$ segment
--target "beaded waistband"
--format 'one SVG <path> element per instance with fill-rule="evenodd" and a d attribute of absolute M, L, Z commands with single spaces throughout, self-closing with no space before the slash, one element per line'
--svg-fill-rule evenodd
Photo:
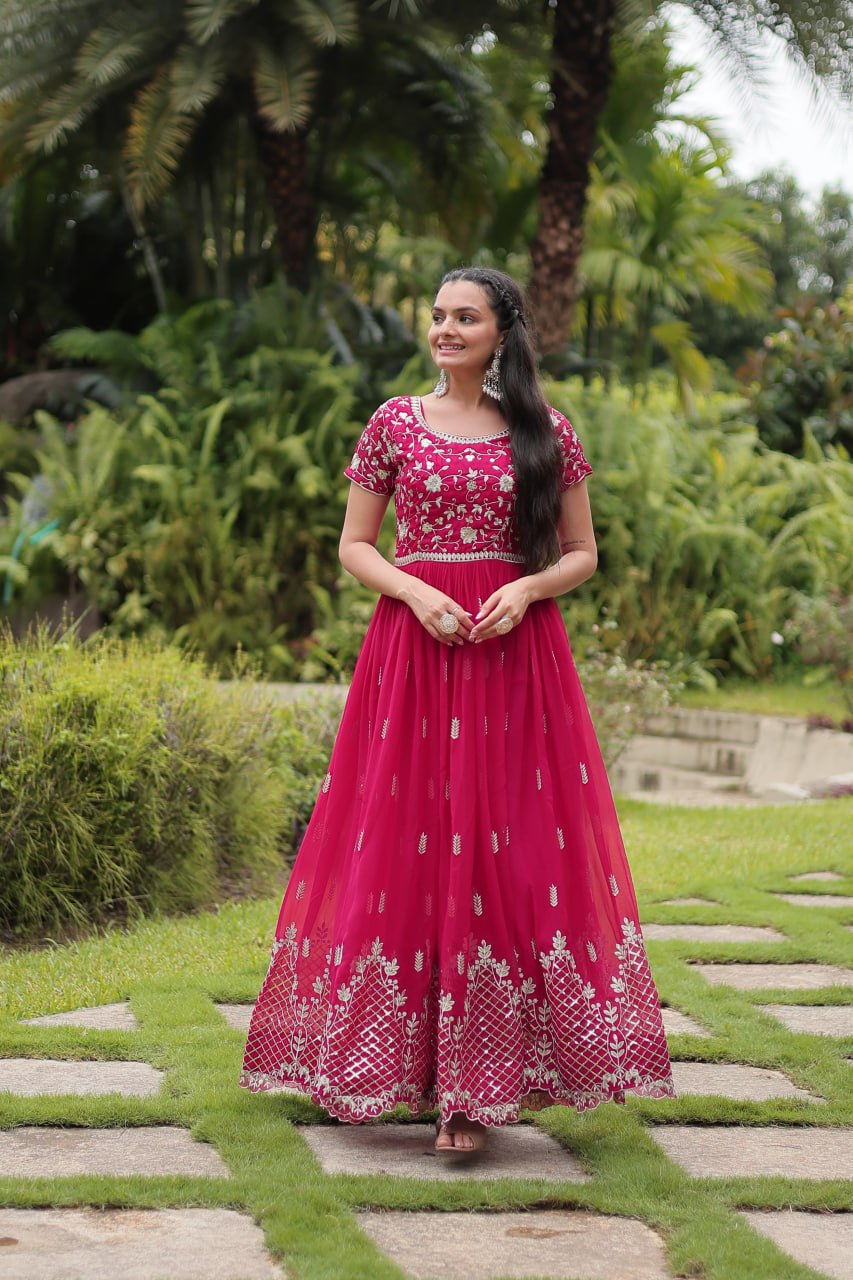
<path fill-rule="evenodd" d="M 397 567 L 420 561 L 452 562 L 450 563 L 485 560 L 496 560 L 519 564 L 524 564 L 523 556 L 509 552 L 489 551 L 469 552 L 471 553 L 418 552 L 395 558 L 394 563 Z"/>

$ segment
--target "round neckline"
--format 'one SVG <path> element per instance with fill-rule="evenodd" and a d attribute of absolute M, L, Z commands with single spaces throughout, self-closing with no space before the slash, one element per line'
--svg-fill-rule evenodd
<path fill-rule="evenodd" d="M 457 442 L 489 441 L 501 438 L 509 434 L 509 429 L 505 428 L 498 432 L 480 435 L 471 435 L 453 434 L 436 430 L 427 423 L 422 405 L 422 397 L 418 396 L 410 397 L 413 410 L 421 428 L 430 434 L 439 438 Z"/>

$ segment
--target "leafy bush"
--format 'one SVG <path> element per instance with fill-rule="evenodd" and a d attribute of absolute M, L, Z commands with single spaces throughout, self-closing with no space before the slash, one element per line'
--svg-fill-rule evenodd
<path fill-rule="evenodd" d="M 566 382 L 549 388 L 551 399 L 575 424 L 595 471 L 590 486 L 600 554 L 598 574 L 576 592 L 561 599 L 573 635 L 607 618 L 618 621 L 626 659 L 665 660 L 679 667 L 692 661 L 720 674 L 734 669 L 752 675 L 768 671 L 778 657 L 772 635 L 782 630 L 799 594 L 819 596 L 834 582 L 843 592 L 853 588 L 853 469 L 843 456 L 826 456 L 812 441 L 801 459 L 770 450 L 759 441 L 755 428 L 736 419 L 739 404 L 719 397 L 705 402 L 702 416 L 689 423 L 675 408 L 671 391 L 657 388 L 638 404 L 626 389 Z"/>
<path fill-rule="evenodd" d="M 810 666 L 824 666 L 830 671 L 848 712 L 853 716 L 853 594 L 843 595 L 839 589 L 832 587 L 825 596 L 814 599 L 804 596 L 798 598 L 796 608 L 785 629 L 805 663 Z"/>
<path fill-rule="evenodd" d="M 119 635 L 152 630 L 224 663 L 239 649 L 261 660 L 268 674 L 287 677 L 294 668 L 289 644 L 309 633 L 320 617 L 322 592 L 335 592 L 338 573 L 337 545 L 348 486 L 342 474 L 361 426 L 354 413 L 358 368 L 335 366 L 334 357 L 298 343 L 316 340 L 295 301 L 271 288 L 240 310 L 227 302 L 199 304 L 179 317 L 161 317 L 138 336 L 73 330 L 54 343 L 65 357 L 108 363 L 130 381 L 147 380 L 151 390 L 132 394 L 124 408 L 91 407 L 69 431 L 43 413 L 37 418 L 44 438 L 38 461 L 51 489 L 50 514 L 61 522 L 51 548 L 66 572 L 79 580 L 99 614 Z"/>
<path fill-rule="evenodd" d="M 806 298 L 794 308 L 780 312 L 780 330 L 765 337 L 763 347 L 751 353 L 738 375 L 746 389 L 750 414 L 762 439 L 773 448 L 800 454 L 809 435 L 821 444 L 839 444 L 853 452 L 853 290 L 838 303 Z"/>
<path fill-rule="evenodd" d="M 97 638 L 83 647 L 71 634 L 55 640 L 44 630 L 19 645 L 0 631 L 0 927 L 15 934 L 54 930 L 157 910 L 185 910 L 268 883 L 290 843 L 304 784 L 288 761 L 311 755 L 291 713 L 277 708 L 255 688 L 240 681 L 219 690 L 198 661 L 169 648 Z"/>

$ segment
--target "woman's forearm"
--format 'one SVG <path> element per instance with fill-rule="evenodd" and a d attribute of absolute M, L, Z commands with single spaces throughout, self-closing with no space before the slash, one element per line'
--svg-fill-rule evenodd
<path fill-rule="evenodd" d="M 339 554 L 341 563 L 345 570 L 370 589 L 393 598 L 405 601 L 406 596 L 415 581 L 411 575 L 391 564 L 384 558 L 374 545 L 365 541 L 349 541 L 340 545 Z"/>
<path fill-rule="evenodd" d="M 595 573 L 597 565 L 597 550 L 584 547 L 567 551 L 555 564 L 540 572 L 527 576 L 525 580 L 532 601 L 544 600 L 561 595 L 575 588 L 588 579 Z"/>

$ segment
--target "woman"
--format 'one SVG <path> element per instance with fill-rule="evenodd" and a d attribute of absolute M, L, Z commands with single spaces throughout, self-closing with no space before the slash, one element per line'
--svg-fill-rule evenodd
<path fill-rule="evenodd" d="M 375 411 L 345 472 L 352 482 L 340 547 L 343 567 L 381 595 L 358 661 L 332 757 L 282 905 L 270 966 L 253 1013 L 241 1082 L 248 1089 L 301 1091 L 342 1121 L 367 1121 L 403 1102 L 413 1111 L 438 1107 L 436 1150 L 469 1153 L 482 1146 L 488 1126 L 518 1121 L 520 1108 L 564 1103 L 582 1109 L 626 1095 L 673 1096 L 672 1080 L 658 1000 L 645 955 L 632 885 L 607 779 L 555 598 L 589 578 L 597 563 L 585 476 L 591 471 L 569 421 L 546 405 L 539 388 L 525 305 L 517 285 L 501 272 L 470 267 L 448 273 L 436 296 L 428 343 L 441 377 L 431 396 L 394 398 Z M 390 496 L 396 503 L 397 547 L 393 565 L 375 547 Z"/>

